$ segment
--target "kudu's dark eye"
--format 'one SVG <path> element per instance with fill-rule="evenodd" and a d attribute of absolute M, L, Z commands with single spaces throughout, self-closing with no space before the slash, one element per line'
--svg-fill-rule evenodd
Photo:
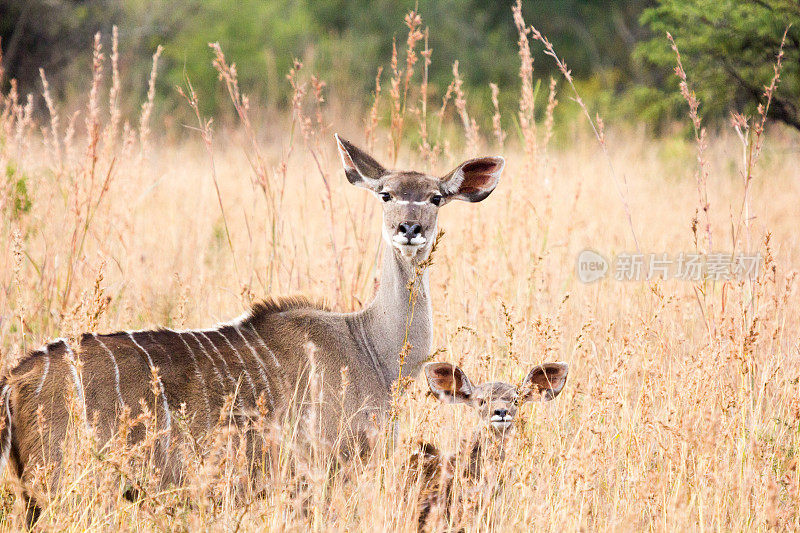
<path fill-rule="evenodd" d="M 389 202 L 391 199 L 392 198 L 390 193 L 386 192 L 383 192 L 379 194 L 379 195 L 383 202 Z"/>
<path fill-rule="evenodd" d="M 432 196 L 430 201 L 434 204 L 434 205 L 439 206 L 442 200 L 442 196 L 437 194 L 436 194 Z"/>

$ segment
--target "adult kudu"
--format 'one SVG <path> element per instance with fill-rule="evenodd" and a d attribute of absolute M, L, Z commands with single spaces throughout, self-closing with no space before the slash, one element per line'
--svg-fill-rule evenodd
<path fill-rule="evenodd" d="M 62 338 L 29 354 L 0 381 L 4 424 L 0 433 L 0 456 L 25 486 L 38 463 L 61 463 L 62 447 L 70 420 L 68 396 L 76 397 L 84 419 L 100 444 L 109 440 L 117 429 L 119 416 L 127 406 L 135 418 L 143 399 L 156 418 L 161 435 L 155 451 L 165 484 L 180 482 L 181 462 L 175 413 L 185 404 L 189 430 L 196 439 L 209 434 L 229 396 L 235 394 L 233 414 L 253 412 L 258 402 L 267 406 L 270 418 L 278 421 L 300 391 L 307 391 L 311 367 L 318 374 L 322 389 L 318 415 L 322 438 L 336 439 L 343 418 L 356 435 L 389 409 L 392 385 L 399 376 L 416 376 L 429 354 L 432 341 L 431 308 L 427 270 L 417 279 L 417 266 L 429 256 L 436 234 L 438 209 L 452 200 L 483 201 L 496 187 L 505 162 L 500 156 L 468 160 L 440 179 L 420 172 L 387 170 L 368 154 L 336 135 L 339 154 L 349 183 L 371 190 L 383 205 L 382 234 L 385 242 L 380 285 L 373 301 L 363 310 L 352 313 L 331 312 L 302 297 L 273 299 L 257 304 L 240 319 L 208 329 L 179 331 L 164 329 L 83 335 L 72 345 Z M 350 384 L 341 398 L 342 367 L 347 368 Z M 134 427 L 128 439 L 135 442 L 144 438 L 144 428 Z M 418 289 L 414 303 L 409 297 L 409 282 L 414 279 Z M 41 433 L 36 415 L 40 405 L 46 427 Z M 401 373 L 399 354 L 408 341 Z M 76 358 L 82 362 L 82 372 L 77 369 Z"/>

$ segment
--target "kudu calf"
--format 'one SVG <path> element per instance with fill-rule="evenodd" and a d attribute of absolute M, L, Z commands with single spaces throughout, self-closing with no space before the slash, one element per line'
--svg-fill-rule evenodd
<path fill-rule="evenodd" d="M 312 368 L 322 386 L 316 406 L 322 439 L 336 440 L 341 419 L 355 435 L 362 435 L 389 408 L 392 384 L 401 376 L 415 376 L 429 354 L 432 341 L 432 317 L 427 269 L 418 277 L 417 268 L 429 255 L 436 236 L 438 209 L 452 200 L 475 202 L 485 199 L 497 185 L 505 162 L 500 156 L 468 160 L 441 178 L 417 172 L 389 170 L 349 142 L 336 136 L 339 153 L 348 182 L 371 191 L 383 205 L 382 235 L 385 241 L 380 285 L 373 301 L 360 312 L 334 313 L 301 297 L 274 299 L 257 304 L 240 319 L 208 329 L 181 331 L 165 329 L 82 335 L 76 344 L 59 339 L 26 356 L 0 383 L 4 421 L 0 435 L 1 469 L 7 460 L 24 485 L 38 462 L 61 463 L 63 442 L 69 425 L 68 394 L 74 394 L 82 405 L 84 422 L 90 424 L 100 445 L 114 435 L 120 414 L 127 406 L 136 417 L 142 398 L 156 418 L 161 435 L 157 451 L 164 484 L 180 481 L 180 459 L 175 441 L 180 438 L 174 414 L 185 404 L 190 434 L 197 438 L 209 433 L 228 397 L 236 393 L 234 414 L 254 411 L 258 401 L 267 407 L 271 418 L 278 421 L 294 399 L 300 410 L 309 403 L 301 396 L 308 388 Z M 342 369 L 347 367 L 350 385 L 342 396 Z M 407 340 L 409 345 L 401 372 L 398 358 Z M 145 436 L 141 427 L 129 435 L 134 443 Z M 46 428 L 37 428 L 37 410 L 41 407 Z M 413 302 L 408 295 L 411 280 L 417 294 Z M 78 357 L 83 365 L 80 373 L 75 362 Z M 157 368 L 157 385 L 150 386 Z"/>
<path fill-rule="evenodd" d="M 478 427 L 473 431 L 471 437 L 462 441 L 457 452 L 445 454 L 429 443 L 422 443 L 419 450 L 410 459 L 410 481 L 418 481 L 422 484 L 418 504 L 418 526 L 420 530 L 424 528 L 432 511 L 437 507 L 442 509 L 446 518 L 450 518 L 454 499 L 453 488 L 456 478 L 477 482 L 481 478 L 494 489 L 502 480 L 506 449 L 514 428 L 514 420 L 520 406 L 527 401 L 538 399 L 549 401 L 556 397 L 564 387 L 568 373 L 568 365 L 562 362 L 548 363 L 534 367 L 518 387 L 504 382 L 495 382 L 473 385 L 462 369 L 449 363 L 433 362 L 425 365 L 424 371 L 431 393 L 444 403 L 463 403 L 474 409 L 479 419 Z M 494 470 L 490 475 L 482 469 L 487 464 L 492 465 Z"/>

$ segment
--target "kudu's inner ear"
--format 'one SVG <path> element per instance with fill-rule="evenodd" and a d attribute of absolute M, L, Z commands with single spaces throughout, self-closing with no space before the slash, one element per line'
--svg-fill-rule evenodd
<path fill-rule="evenodd" d="M 548 363 L 534 367 L 529 373 L 523 382 L 521 387 L 522 391 L 521 397 L 523 401 L 528 401 L 539 395 L 543 401 L 549 401 L 556 397 L 561 391 L 566 383 L 568 372 L 568 367 L 567 363 L 561 362 Z"/>
<path fill-rule="evenodd" d="M 441 179 L 441 187 L 443 195 L 449 198 L 463 200 L 471 202 L 478 202 L 488 197 L 498 184 L 505 163 L 503 157 L 484 157 L 466 161 Z"/>
<path fill-rule="evenodd" d="M 386 169 L 371 156 L 348 141 L 341 138 L 336 133 L 335 135 L 338 150 L 346 176 L 349 182 L 355 185 L 378 191 L 380 185 L 380 180 L 387 173 Z"/>
<path fill-rule="evenodd" d="M 425 365 L 424 370 L 430 389 L 442 402 L 448 403 L 467 402 L 472 394 L 473 387 L 466 375 L 459 367 L 448 363 L 440 363 L 434 362 Z"/>

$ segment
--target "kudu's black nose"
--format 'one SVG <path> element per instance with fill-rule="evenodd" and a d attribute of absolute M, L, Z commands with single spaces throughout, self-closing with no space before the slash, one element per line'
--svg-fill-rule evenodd
<path fill-rule="evenodd" d="M 409 241 L 413 238 L 421 234 L 422 229 L 420 224 L 401 223 L 398 228 L 398 232 L 404 235 Z"/>
<path fill-rule="evenodd" d="M 506 418 L 505 417 L 509 411 L 505 409 L 496 409 L 493 414 L 502 418 Z"/>

